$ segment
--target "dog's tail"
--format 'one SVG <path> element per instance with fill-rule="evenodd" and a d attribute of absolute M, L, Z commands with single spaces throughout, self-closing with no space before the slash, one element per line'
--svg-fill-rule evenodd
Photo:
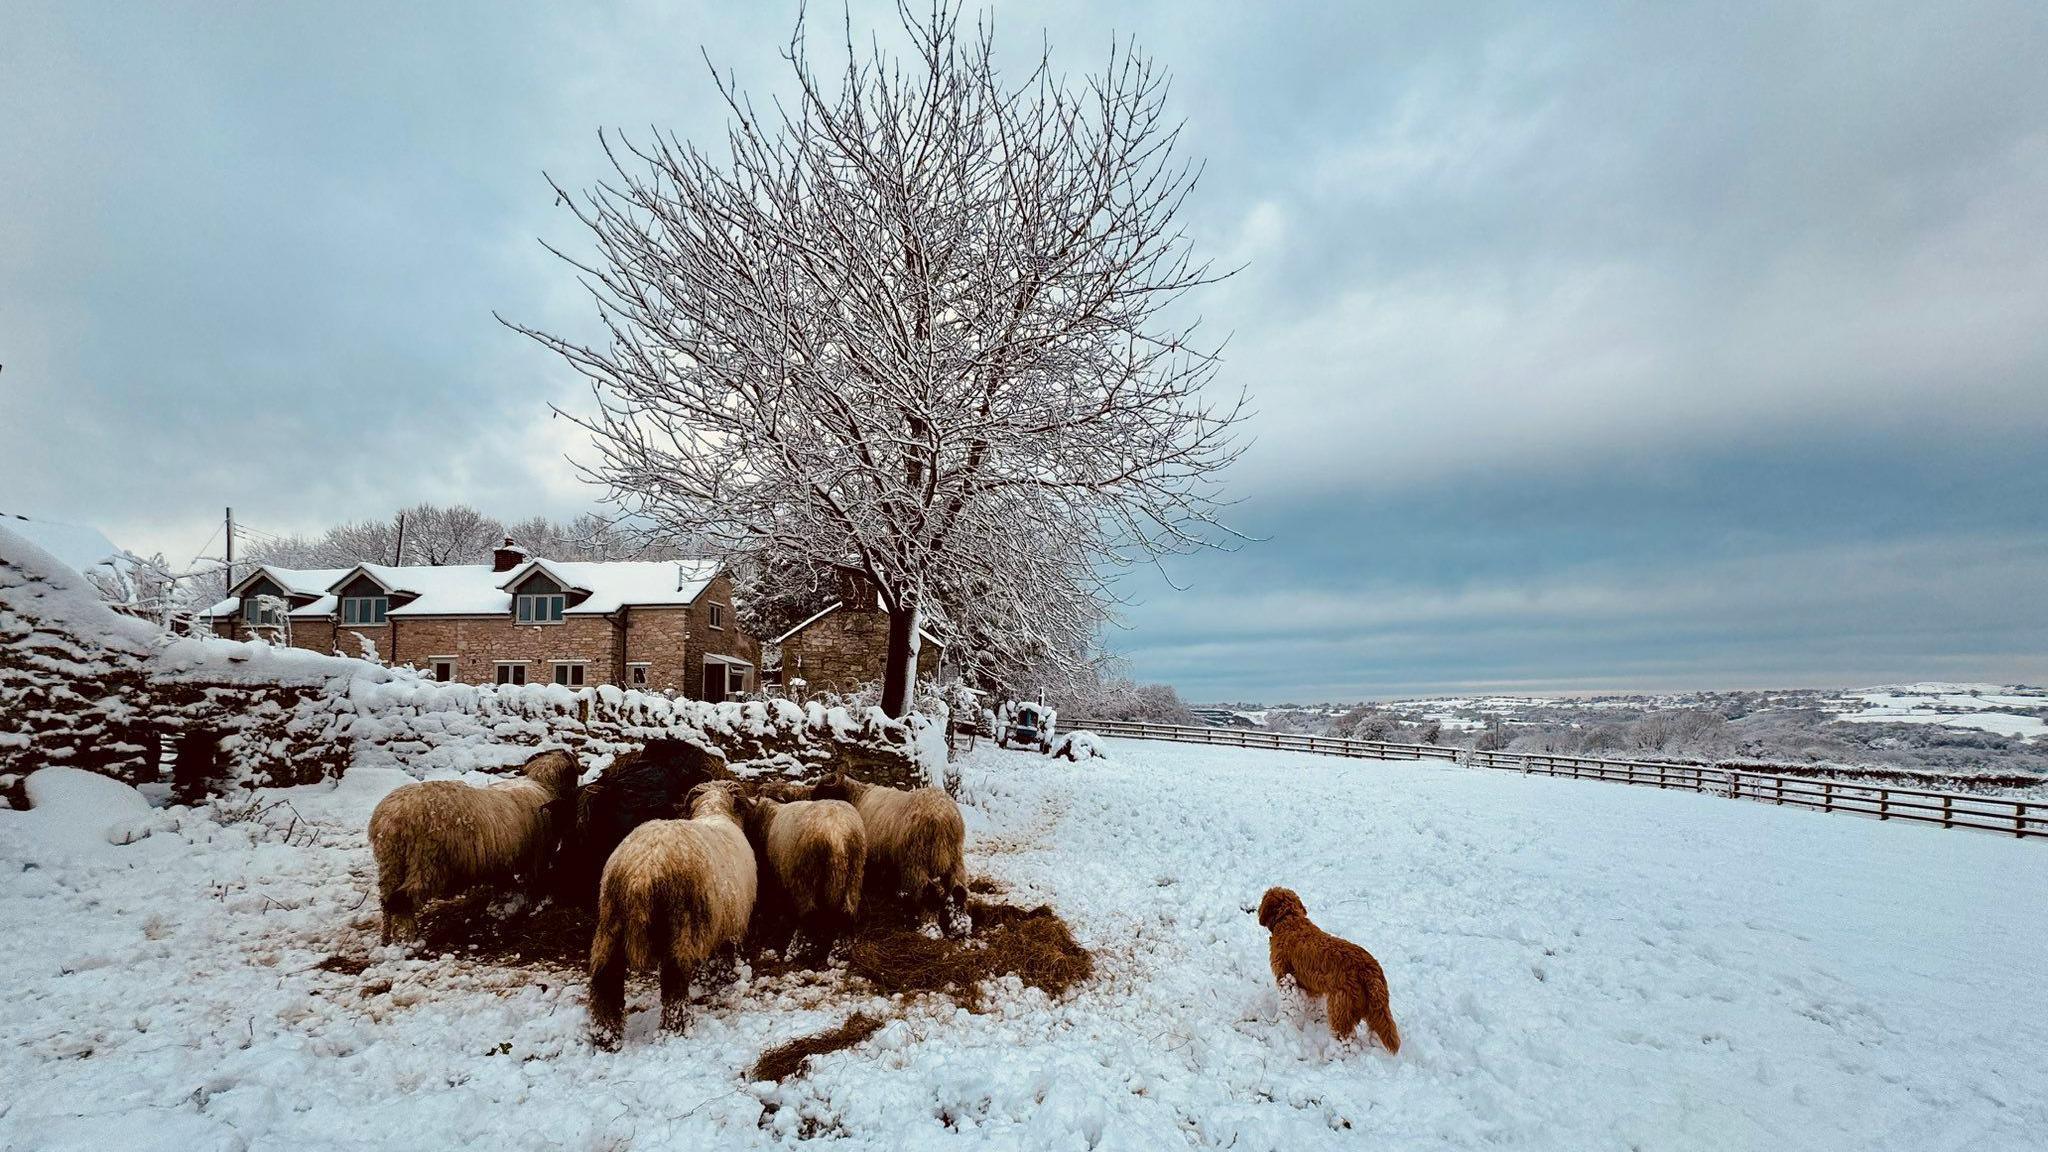
<path fill-rule="evenodd" d="M 1348 1036 L 1362 1020 L 1390 1053 L 1398 1053 L 1401 1042 L 1400 1034 L 1390 1012 L 1388 992 L 1383 973 L 1375 965 L 1332 994 L 1329 1006 L 1332 1030 L 1340 1038 Z"/>
<path fill-rule="evenodd" d="M 1398 1053 L 1401 1045 L 1401 1037 L 1390 1012 L 1384 979 L 1376 982 L 1376 996 L 1369 996 L 1365 1005 L 1364 1019 L 1370 1029 L 1391 1054 Z"/>

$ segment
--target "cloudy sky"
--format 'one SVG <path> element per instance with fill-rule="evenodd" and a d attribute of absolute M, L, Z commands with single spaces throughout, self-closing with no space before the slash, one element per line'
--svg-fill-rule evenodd
<path fill-rule="evenodd" d="M 1129 585 L 1128 629 L 1110 638 L 1141 678 L 1169 680 L 1194 699 L 1339 699 L 1479 688 L 1549 691 L 1858 684 L 1913 679 L 2048 681 L 2048 5 L 1961 3 L 1154 5 L 1002 5 L 998 29 L 1021 48 L 1045 34 L 1066 70 L 1096 67 L 1114 33 L 1131 34 L 1172 69 L 1189 152 L 1209 165 L 1188 222 L 1200 250 L 1246 271 L 1198 301 L 1229 350 L 1223 381 L 1254 396 L 1253 445 L 1231 481 L 1236 525 L 1259 540 L 1232 555 L 1194 557 Z M 260 531 L 295 532 L 424 500 L 469 502 L 506 519 L 591 506 L 567 462 L 580 442 L 547 408 L 583 395 L 561 366 L 492 320 L 493 310 L 555 330 L 587 331 L 590 310 L 539 241 L 579 242 L 541 175 L 584 186 L 600 176 L 599 126 L 711 136 L 723 126 L 698 50 L 771 95 L 794 6 L 624 5 L 570 16 L 539 4 L 126 4 L 11 0 L 0 17 L 0 510 L 95 523 L 126 546 L 188 558 L 204 548 L 225 504 Z"/>

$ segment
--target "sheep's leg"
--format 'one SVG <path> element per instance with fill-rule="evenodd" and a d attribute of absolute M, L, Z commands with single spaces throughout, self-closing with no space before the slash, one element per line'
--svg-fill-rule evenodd
<path fill-rule="evenodd" d="M 661 1006 L 661 1026 L 664 1031 L 679 1034 L 686 1030 L 689 1014 L 689 996 L 693 973 L 692 966 L 678 963 L 674 958 L 666 958 L 660 966 Z"/>
<path fill-rule="evenodd" d="M 963 885 L 950 891 L 945 899 L 942 913 L 944 930 L 947 936 L 954 938 L 963 938 L 971 934 L 972 920 L 968 910 L 967 894 Z"/>
<path fill-rule="evenodd" d="M 397 940 L 415 939 L 418 934 L 415 903 L 410 893 L 401 888 L 385 894 L 382 903 L 383 909 L 381 939 L 382 944 L 390 944 Z"/>
<path fill-rule="evenodd" d="M 729 942 L 718 947 L 712 954 L 704 966 L 704 972 L 707 984 L 712 987 L 725 987 L 737 981 L 739 950 L 736 942 Z"/>
<path fill-rule="evenodd" d="M 831 958 L 831 946 L 840 943 L 840 916 L 831 912 L 820 912 L 814 920 L 805 925 L 805 942 L 808 946 L 804 961 L 815 968 L 822 968 Z"/>
<path fill-rule="evenodd" d="M 589 1038 L 594 1047 L 607 1051 L 616 1051 L 621 1045 L 624 1029 L 624 1001 L 626 966 L 623 954 L 605 959 L 593 966 L 589 996 Z"/>
<path fill-rule="evenodd" d="M 521 912 L 528 915 L 536 913 L 549 893 L 547 863 L 550 854 L 544 840 L 537 843 L 529 853 L 524 865 L 523 894 L 526 906 Z"/>

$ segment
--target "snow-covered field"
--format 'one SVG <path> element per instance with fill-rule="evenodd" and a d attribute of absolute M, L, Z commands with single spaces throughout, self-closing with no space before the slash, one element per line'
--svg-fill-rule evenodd
<path fill-rule="evenodd" d="M 2048 1012 L 2048 853 L 2038 844 L 1603 784 L 1249 751 L 1110 741 L 1111 760 L 1071 764 L 987 748 L 966 765 L 974 869 L 1009 883 L 1012 901 L 1051 900 L 1098 955 L 1098 978 L 1061 1003 L 1012 987 L 974 1016 L 936 999 L 897 1005 L 820 980 L 748 981 L 708 1002 L 684 1039 L 657 1038 L 643 985 L 624 1051 L 598 1055 L 582 1045 L 582 981 L 377 950 L 360 975 L 319 970 L 319 960 L 375 942 L 362 824 L 396 774 L 361 770 L 335 789 L 290 792 L 299 826 L 138 813 L 101 796 L 73 812 L 0 813 L 0 982 L 0 1148 L 718 1148 L 786 1143 L 805 1131 L 844 1138 L 847 1147 L 916 1148 L 958 1141 L 1019 1148 L 1065 1148 L 2024 1149 L 2048 1144 Z M 1369 946 L 1385 964 L 1405 1045 L 1400 1055 L 1328 1038 L 1320 1008 L 1271 986 L 1262 931 L 1244 910 L 1275 882 L 1297 887 L 1321 924 Z M 894 1017 L 881 1034 L 778 1088 L 750 1088 L 741 1073 L 765 1046 L 835 1023 L 855 1006 Z"/>
<path fill-rule="evenodd" d="M 2030 740 L 2048 736 L 2048 720 L 2035 713 L 2048 708 L 2048 694 L 2035 691 L 2021 692 L 1992 685 L 1956 685 L 1936 683 L 1882 687 L 1854 693 L 1839 704 L 1836 719 L 1853 722 L 1918 723 L 1973 729 Z"/>

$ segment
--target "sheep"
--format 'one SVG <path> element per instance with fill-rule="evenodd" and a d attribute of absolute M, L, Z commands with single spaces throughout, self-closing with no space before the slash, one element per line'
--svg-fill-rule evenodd
<path fill-rule="evenodd" d="M 455 895 L 474 886 L 504 882 L 517 872 L 525 876 L 530 897 L 538 901 L 549 862 L 575 809 L 579 762 L 567 751 L 549 750 L 530 758 L 523 767 L 523 778 L 477 787 L 449 780 L 410 783 L 393 790 L 378 803 L 369 822 L 368 837 L 377 866 L 384 944 L 419 936 L 417 914 L 429 901 Z"/>
<path fill-rule="evenodd" d="M 851 802 L 862 818 L 868 841 L 867 887 L 870 904 L 878 897 L 903 897 L 920 917 L 942 913 L 947 930 L 955 932 L 964 926 L 966 902 L 964 851 L 965 825 L 957 804 L 940 789 L 925 787 L 907 791 L 853 780 L 841 774 L 822 779 L 809 792 L 812 800 L 836 799 Z"/>
<path fill-rule="evenodd" d="M 731 777 L 722 760 L 678 739 L 656 738 L 640 749 L 622 753 L 599 777 L 579 791 L 574 828 L 564 846 L 560 890 L 565 900 L 587 908 L 596 903 L 602 870 L 610 855 L 634 828 L 650 820 L 684 818 L 686 798 L 695 785 Z"/>
<path fill-rule="evenodd" d="M 680 1033 L 686 1024 L 690 985 L 699 965 L 715 956 L 714 983 L 729 980 L 735 972 L 738 946 L 747 931 L 757 892 L 756 859 L 736 816 L 737 786 L 729 781 L 698 785 L 688 796 L 689 819 L 647 821 L 631 831 L 608 859 L 601 877 L 597 925 L 590 952 L 589 1040 L 599 1049 L 616 1050 L 624 1034 L 624 980 L 629 969 L 659 968 L 663 1030 Z"/>
<path fill-rule="evenodd" d="M 755 915 L 757 933 L 765 936 L 768 921 L 778 929 L 791 922 L 803 938 L 801 951 L 808 963 L 823 962 L 840 934 L 858 914 L 865 873 L 867 844 L 863 818 L 851 804 L 836 800 L 793 800 L 758 798 L 742 804 L 742 824 L 754 848 L 762 893 Z M 790 935 L 780 939 L 796 951 Z"/>

